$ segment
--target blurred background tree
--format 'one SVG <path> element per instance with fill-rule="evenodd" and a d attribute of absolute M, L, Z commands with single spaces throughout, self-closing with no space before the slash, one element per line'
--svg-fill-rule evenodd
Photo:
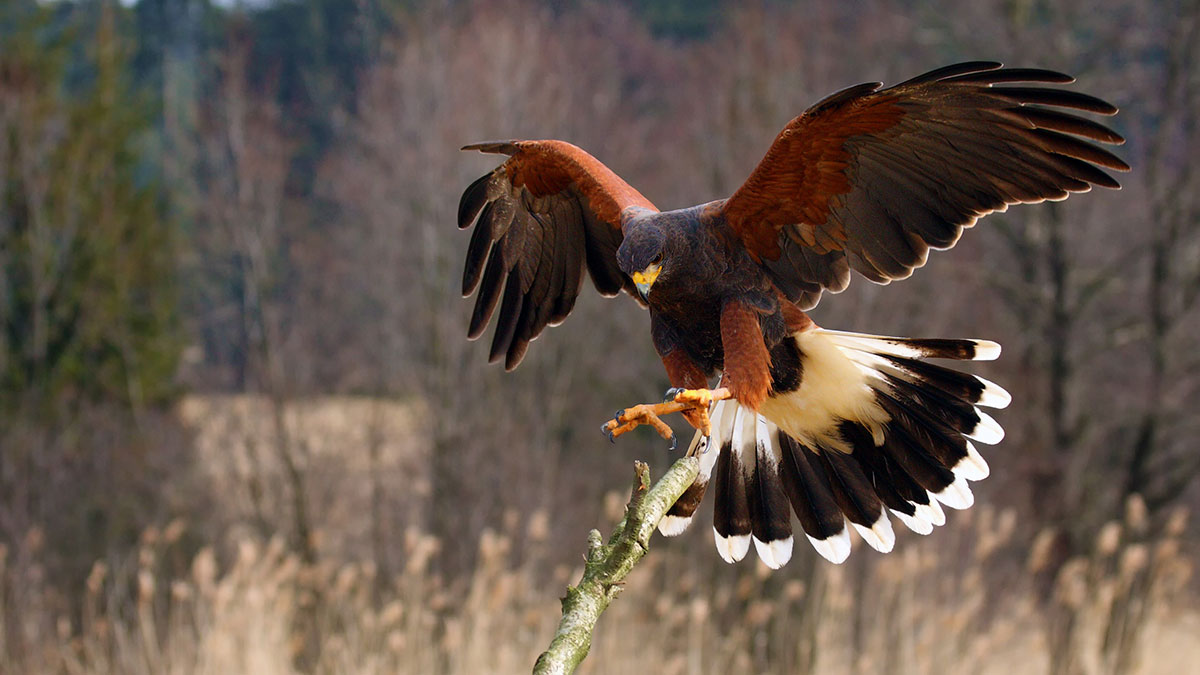
<path fill-rule="evenodd" d="M 93 560 L 128 545 L 162 510 L 158 483 L 163 457 L 147 456 L 166 423 L 158 412 L 177 392 L 177 363 L 183 337 L 178 328 L 175 224 L 167 217 L 167 195 L 148 147 L 154 142 L 155 118 L 146 97 L 131 84 L 128 40 L 119 34 L 116 8 L 98 4 L 72 11 L 20 3 L 6 5 L 1 25 L 0 80 L 0 316 L 0 527 L 5 541 L 17 541 L 36 529 L 55 553 L 47 560 L 56 580 L 80 579 Z"/>
<path fill-rule="evenodd" d="M 146 97 L 131 88 L 126 44 L 116 35 L 112 9 L 97 6 L 85 24 L 81 17 L 57 22 L 41 12 L 27 12 L 6 37 L 2 66 L 5 101 L 2 221 L 4 325 L 4 412 L 11 413 L 24 404 L 40 414 L 80 399 L 114 401 L 134 409 L 162 402 L 172 391 L 180 341 L 175 328 L 175 227 L 163 218 L 165 194 L 152 159 L 145 151 L 155 126 Z"/>

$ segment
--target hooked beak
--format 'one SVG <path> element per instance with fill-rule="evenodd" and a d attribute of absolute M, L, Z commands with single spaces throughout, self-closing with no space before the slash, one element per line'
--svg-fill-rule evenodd
<path fill-rule="evenodd" d="M 642 271 L 633 273 L 631 276 L 639 292 L 644 299 L 647 297 L 651 287 L 661 272 L 661 263 L 659 264 L 652 264 Z"/>

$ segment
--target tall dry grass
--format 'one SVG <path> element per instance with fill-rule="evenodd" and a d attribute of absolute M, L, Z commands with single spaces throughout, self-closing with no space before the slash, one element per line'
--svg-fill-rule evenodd
<path fill-rule="evenodd" d="M 1133 499 L 1124 520 L 1103 527 L 1089 555 L 1067 561 L 1047 585 L 1038 581 L 1049 539 L 1023 544 L 1015 512 L 982 507 L 954 516 L 954 524 L 929 537 L 903 536 L 894 554 L 879 557 L 860 546 L 847 564 L 836 568 L 803 553 L 784 570 L 773 573 L 756 562 L 727 567 L 707 547 L 705 530 L 678 540 L 658 540 L 600 624 L 584 673 L 857 672 L 861 673 L 1046 672 L 1053 662 L 1053 636 L 1070 624 L 1069 667 L 1076 673 L 1180 673 L 1200 659 L 1199 616 L 1187 588 L 1192 566 L 1179 551 L 1186 518 L 1180 511 L 1151 538 L 1143 507 Z M 447 584 L 429 569 L 441 542 L 415 529 L 404 534 L 404 566 L 386 579 L 370 563 L 323 561 L 307 566 L 277 538 L 263 541 L 241 535 L 228 552 L 206 546 L 188 555 L 188 526 L 180 520 L 144 532 L 135 555 L 126 561 L 97 562 L 82 588 L 79 615 L 54 613 L 59 603 L 41 580 L 35 560 L 20 573 L 0 554 L 0 650 L 0 673 L 184 674 L 201 673 L 525 673 L 553 633 L 559 610 L 557 598 L 581 570 L 544 566 L 551 548 L 582 547 L 582 541 L 550 541 L 547 513 L 523 520 L 510 512 L 501 531 L 488 531 L 478 540 L 478 564 L 464 585 Z M 618 516 L 622 500 L 613 492 L 607 515 Z"/>

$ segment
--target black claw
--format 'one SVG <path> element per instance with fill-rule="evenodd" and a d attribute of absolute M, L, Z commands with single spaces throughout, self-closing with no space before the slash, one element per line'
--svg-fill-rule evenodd
<path fill-rule="evenodd" d="M 668 449 L 669 452 L 673 452 L 677 450 L 677 434 L 672 434 L 670 441 L 670 445 Z"/>
<path fill-rule="evenodd" d="M 674 401 L 675 397 L 684 390 L 684 388 L 678 387 L 671 387 L 665 392 L 663 402 L 669 402 Z"/>
<path fill-rule="evenodd" d="M 605 423 L 602 427 L 601 432 L 607 437 L 610 442 L 615 444 L 615 437 L 613 433 L 613 427 L 608 426 L 611 423 Z M 620 425 L 624 423 L 621 418 L 625 414 L 625 409 L 620 409 L 614 414 L 613 419 L 616 423 L 616 425 Z"/>

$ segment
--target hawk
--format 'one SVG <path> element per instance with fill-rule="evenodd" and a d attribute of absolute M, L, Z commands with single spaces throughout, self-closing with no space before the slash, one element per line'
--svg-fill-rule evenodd
<path fill-rule="evenodd" d="M 1115 131 L 1069 110 L 1113 116 L 1118 109 L 1098 98 L 1055 86 L 1075 79 L 1054 71 L 974 61 L 940 68 L 888 88 L 873 82 L 847 88 L 822 100 L 786 125 L 747 180 L 730 197 L 678 210 L 663 212 L 589 153 L 558 139 L 477 143 L 462 148 L 509 156 L 502 164 L 467 187 L 458 206 L 459 228 L 475 227 L 467 249 L 462 289 L 465 298 L 478 290 L 468 334 L 477 339 L 496 316 L 489 358 L 513 370 L 544 327 L 562 322 L 572 310 L 587 270 L 597 291 L 608 297 L 625 291 L 649 310 L 651 337 L 672 385 L 666 402 L 629 407 L 604 426 L 611 438 L 645 423 L 672 437 L 659 415 L 680 410 L 697 430 L 688 452 L 700 458 L 700 474 L 659 525 L 662 533 L 675 536 L 688 526 L 710 481 L 715 494 L 714 529 L 718 552 L 729 563 L 744 558 L 752 541 L 759 556 L 772 569 L 784 565 L 793 555 L 792 511 L 817 552 L 837 564 L 848 557 L 851 528 L 874 549 L 887 553 L 895 542 L 889 514 L 921 535 L 946 522 L 942 506 L 963 510 L 974 502 L 968 482 L 986 478 L 990 469 L 972 442 L 996 444 L 1004 431 L 981 407 L 1004 408 L 1011 400 L 1006 390 L 982 378 L 927 361 L 996 359 L 1001 347 L 987 340 L 887 337 L 821 329 L 806 314 L 824 293 L 845 290 L 854 271 L 880 285 L 907 277 L 925 262 L 930 249 L 949 249 L 980 217 L 1015 204 L 1065 199 L 1070 193 L 1121 186 L 1104 170 L 1129 171 L 1128 164 L 1098 145 L 1125 142 Z"/>

